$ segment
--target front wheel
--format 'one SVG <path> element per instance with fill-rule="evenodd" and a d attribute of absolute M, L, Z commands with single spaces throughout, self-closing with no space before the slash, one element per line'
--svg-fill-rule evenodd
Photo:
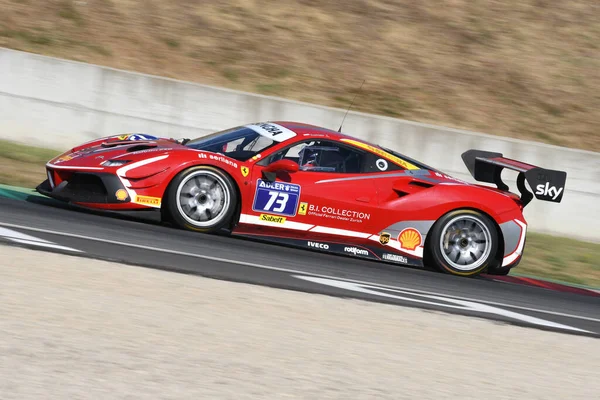
<path fill-rule="evenodd" d="M 235 184 L 229 176 L 217 168 L 206 166 L 196 166 L 180 172 L 173 180 L 169 186 L 167 197 L 166 212 L 172 221 L 181 228 L 204 232 L 216 232 L 228 224 L 235 212 L 238 199 Z"/>
<path fill-rule="evenodd" d="M 438 268 L 447 273 L 463 276 L 473 276 L 479 274 L 492 264 L 498 249 L 498 234 L 495 226 L 489 217 L 480 212 L 472 210 L 457 210 L 449 213 L 440 218 L 433 227 L 428 245 L 432 260 Z"/>

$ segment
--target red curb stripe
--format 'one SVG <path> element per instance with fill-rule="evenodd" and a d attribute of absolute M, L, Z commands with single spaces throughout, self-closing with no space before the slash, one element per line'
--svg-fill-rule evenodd
<path fill-rule="evenodd" d="M 571 286 L 542 280 L 533 278 L 509 276 L 504 276 L 484 275 L 488 279 L 509 283 L 538 287 L 561 292 L 578 294 L 596 297 L 600 297 L 600 292 L 593 290 Z"/>

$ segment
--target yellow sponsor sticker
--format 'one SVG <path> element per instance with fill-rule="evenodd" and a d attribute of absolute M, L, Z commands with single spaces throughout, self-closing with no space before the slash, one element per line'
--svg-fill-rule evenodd
<path fill-rule="evenodd" d="M 286 221 L 286 218 L 285 217 L 269 215 L 267 214 L 260 214 L 260 216 L 259 218 L 261 221 L 270 222 L 282 224 Z"/>
<path fill-rule="evenodd" d="M 245 166 L 241 166 L 241 175 L 242 173 L 243 177 L 247 177 L 249 173 L 249 168 Z"/>
<path fill-rule="evenodd" d="M 122 201 L 126 200 L 128 196 L 128 194 L 124 189 L 120 189 L 116 191 L 115 195 L 117 199 L 117 200 Z"/>
<path fill-rule="evenodd" d="M 352 139 L 348 139 L 344 138 L 342 141 L 352 144 L 355 146 L 363 149 L 369 151 L 389 160 L 402 167 L 409 170 L 415 170 L 420 168 L 404 160 L 385 151 L 381 149 L 362 142 L 357 141 Z"/>
<path fill-rule="evenodd" d="M 126 140 L 128 139 L 130 135 L 126 134 L 118 136 L 118 139 L 121 140 Z"/>
<path fill-rule="evenodd" d="M 306 202 L 301 202 L 299 206 L 298 213 L 300 215 L 306 215 L 308 210 L 308 203 Z"/>
<path fill-rule="evenodd" d="M 161 204 L 161 198 L 156 197 L 144 196 L 137 195 L 136 198 L 136 203 L 153 206 L 160 206 Z"/>
<path fill-rule="evenodd" d="M 55 164 L 59 164 L 59 163 L 72 160 L 74 157 L 71 155 L 74 153 L 70 153 L 72 154 L 65 155 L 58 158 L 54 163 Z"/>

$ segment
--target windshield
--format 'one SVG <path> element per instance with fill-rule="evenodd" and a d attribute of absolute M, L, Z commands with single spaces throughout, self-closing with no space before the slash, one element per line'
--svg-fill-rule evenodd
<path fill-rule="evenodd" d="M 397 152 L 388 148 L 378 145 L 379 148 L 397 157 L 409 162 L 414 165 L 422 169 L 425 169 L 430 170 L 434 172 L 441 172 L 434 168 L 427 165 Z"/>
<path fill-rule="evenodd" d="M 260 133 L 260 131 L 246 126 L 242 126 L 227 130 L 218 132 L 192 140 L 185 146 L 198 150 L 208 151 L 221 154 L 240 161 L 245 161 L 268 148 L 278 143 L 278 142 L 267 136 Z"/>

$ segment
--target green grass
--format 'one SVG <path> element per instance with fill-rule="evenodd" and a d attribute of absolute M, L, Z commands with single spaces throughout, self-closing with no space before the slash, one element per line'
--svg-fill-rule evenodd
<path fill-rule="evenodd" d="M 222 71 L 222 75 L 230 81 L 234 82 L 238 82 L 239 80 L 239 73 L 233 69 L 227 68 Z"/>
<path fill-rule="evenodd" d="M 600 244 L 592 243 L 561 237 L 529 232 L 523 260 L 513 273 L 524 275 L 556 280 L 576 284 L 600 287 Z M 45 179 L 45 163 L 62 152 L 61 151 L 35 147 L 20 144 L 0 139 L 0 184 L 5 184 L 33 188 Z"/>
<path fill-rule="evenodd" d="M 43 165 L 52 158 L 61 153 L 62 151 L 24 145 L 5 140 L 0 140 L 0 158 L 7 159 Z"/>
<path fill-rule="evenodd" d="M 282 89 L 282 85 L 275 83 L 266 83 L 262 84 L 258 84 L 256 85 L 256 89 L 260 94 L 275 95 L 281 93 Z"/>
<path fill-rule="evenodd" d="M 84 26 L 84 20 L 82 16 L 77 9 L 71 0 L 66 0 L 61 3 L 58 11 L 58 15 L 62 18 L 72 21 L 78 26 Z"/>
<path fill-rule="evenodd" d="M 49 46 L 53 44 L 54 40 L 49 33 L 43 30 L 40 30 L 32 32 L 28 31 L 8 30 L 0 30 L 0 36 L 8 38 L 16 38 L 33 45 Z"/>
<path fill-rule="evenodd" d="M 166 45 L 171 48 L 176 49 L 180 47 L 180 43 L 178 40 L 171 38 L 164 38 L 163 40 Z"/>
<path fill-rule="evenodd" d="M 592 243 L 566 238 L 530 232 L 527 236 L 527 240 L 523 260 L 513 272 L 520 274 L 543 277 L 578 284 L 600 287 L 600 244 Z"/>
<path fill-rule="evenodd" d="M 34 147 L 18 144 L 4 140 L 0 140 L 0 183 L 18 186 L 33 188 L 46 179 L 44 166 L 46 162 L 62 152 L 60 151 Z"/>
<path fill-rule="evenodd" d="M 87 48 L 97 53 L 98 54 L 109 57 L 112 56 L 112 52 L 108 49 L 100 45 L 86 43 L 82 44 Z"/>

